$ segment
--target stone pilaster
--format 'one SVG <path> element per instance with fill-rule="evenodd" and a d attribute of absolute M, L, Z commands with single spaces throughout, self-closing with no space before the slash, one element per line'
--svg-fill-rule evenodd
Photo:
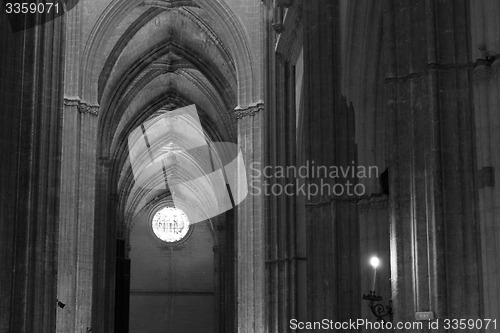
<path fill-rule="evenodd" d="M 473 66 L 470 58 L 467 1 L 430 1 L 410 2 L 386 1 L 384 11 L 384 39 L 386 54 L 386 85 L 388 132 L 391 235 L 391 268 L 392 292 L 396 321 L 414 320 L 416 311 L 434 311 L 436 318 L 477 318 L 480 314 L 480 283 L 479 279 L 475 184 L 473 142 L 473 107 L 471 99 L 471 73 Z"/>
<path fill-rule="evenodd" d="M 237 332 L 242 333 L 264 332 L 265 302 L 264 251 L 264 225 L 263 196 L 253 192 L 249 188 L 249 193 L 246 199 L 237 207 L 236 240 L 237 262 L 236 266 L 237 286 Z M 247 170 L 247 175 L 251 181 L 256 179 L 252 177 L 251 164 L 257 165 L 262 164 L 263 160 L 262 144 L 264 120 L 263 104 L 258 104 L 245 109 L 239 109 L 235 112 L 238 119 L 238 144 L 243 156 Z"/>

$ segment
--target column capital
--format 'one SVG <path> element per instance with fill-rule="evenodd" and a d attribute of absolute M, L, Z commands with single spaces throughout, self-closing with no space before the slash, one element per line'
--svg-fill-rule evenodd
<path fill-rule="evenodd" d="M 100 109 L 99 105 L 91 105 L 84 102 L 81 102 L 78 106 L 78 111 L 83 114 L 89 114 L 89 115 L 97 117 L 99 115 L 99 111 Z"/>
<path fill-rule="evenodd" d="M 64 100 L 64 105 L 67 106 L 76 106 L 79 113 L 85 114 L 89 114 L 96 117 L 99 115 L 100 106 L 98 105 L 93 105 L 89 103 L 82 101 L 80 98 L 76 97 L 65 97 Z"/>
<path fill-rule="evenodd" d="M 254 117 L 252 116 L 254 116 L 259 112 L 264 110 L 264 102 L 260 102 L 249 106 L 244 109 L 238 106 L 234 111 L 235 118 L 238 119 L 242 119 L 248 116 Z"/>
<path fill-rule="evenodd" d="M 80 99 L 75 97 L 64 97 L 64 102 L 62 103 L 66 106 L 78 106 L 79 102 L 80 104 Z"/>

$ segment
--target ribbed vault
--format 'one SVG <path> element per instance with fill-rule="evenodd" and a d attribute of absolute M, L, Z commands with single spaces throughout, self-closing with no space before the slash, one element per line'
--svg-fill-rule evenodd
<path fill-rule="evenodd" d="M 98 157 L 110 161 L 109 180 L 109 190 L 116 193 L 118 210 L 111 215 L 116 216 L 118 231 L 124 237 L 126 233 L 126 227 L 140 210 L 155 204 L 170 194 L 164 173 L 154 174 L 144 183 L 138 184 L 130 160 L 128 139 L 132 132 L 146 122 L 166 114 L 172 110 L 194 104 L 197 108 L 207 142 L 236 142 L 236 121 L 232 113 L 241 99 L 241 92 L 238 88 L 241 72 L 237 63 L 243 61 L 247 67 L 250 63 L 233 52 L 235 45 L 243 43 L 245 39 L 240 37 L 236 43 L 231 35 L 234 31 L 228 32 L 214 16 L 215 12 L 208 12 L 195 1 L 147 1 L 143 2 L 126 1 L 119 3 L 112 2 L 101 16 L 110 18 L 97 24 L 90 43 L 86 49 L 94 57 L 86 57 L 87 68 L 82 77 L 92 78 L 99 85 L 83 87 L 83 95 L 99 104 L 101 108 L 99 123 L 99 140 Z M 186 179 L 192 178 L 197 162 L 193 161 L 188 163 L 190 170 L 175 170 Z M 181 133 L 170 142 L 162 143 L 181 145 L 186 140 Z M 203 189 L 190 189 L 193 193 L 197 192 L 209 201 L 212 193 L 203 193 Z M 189 193 L 178 193 L 189 201 L 196 199 Z"/>
<path fill-rule="evenodd" d="M 123 52 L 128 46 L 139 50 L 150 49 L 141 43 L 129 43 L 129 40 L 142 34 L 148 36 L 148 44 L 154 35 L 154 31 L 161 30 L 161 26 L 167 29 L 173 29 L 178 25 L 170 21 L 165 27 L 163 17 L 176 16 L 176 20 L 191 20 L 196 29 L 191 31 L 189 25 L 182 23 L 181 35 L 183 39 L 190 35 L 196 39 L 195 44 L 202 46 L 204 52 L 210 51 L 207 45 L 208 38 L 214 40 L 219 48 L 224 49 L 226 54 L 231 54 L 234 61 L 235 74 L 238 79 L 238 85 L 233 87 L 237 96 L 237 104 L 243 107 L 252 104 L 260 93 L 257 82 L 254 78 L 260 74 L 256 70 L 248 42 L 248 38 L 239 21 L 225 2 L 221 0 L 170 1 L 112 0 L 103 11 L 90 34 L 91 38 L 83 51 L 84 63 L 81 74 L 82 82 L 100 82 L 99 90 L 94 86 L 82 85 L 80 93 L 85 100 L 91 103 L 97 103 L 103 95 L 103 82 L 109 77 L 111 69 L 110 64 L 120 60 L 116 58 L 125 54 L 133 55 L 129 51 Z"/>

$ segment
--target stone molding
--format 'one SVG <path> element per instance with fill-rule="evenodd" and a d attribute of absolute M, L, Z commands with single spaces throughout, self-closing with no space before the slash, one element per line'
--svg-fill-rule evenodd
<path fill-rule="evenodd" d="M 100 106 L 98 105 L 92 105 L 88 103 L 82 101 L 78 98 L 64 98 L 64 105 L 67 106 L 76 106 L 78 110 L 79 113 L 86 114 L 97 117 L 99 114 Z"/>
<path fill-rule="evenodd" d="M 258 112 L 263 111 L 264 107 L 264 103 L 258 103 L 250 106 L 245 109 L 237 108 L 236 107 L 234 115 L 236 119 L 242 119 L 248 116 L 252 116 L 251 117 L 255 116 Z"/>
<path fill-rule="evenodd" d="M 80 99 L 76 98 L 64 98 L 64 105 L 67 106 L 78 106 L 79 102 L 80 104 Z"/>
<path fill-rule="evenodd" d="M 195 7 L 199 8 L 195 1 L 189 0 L 147 0 L 143 2 L 143 5 L 153 7 L 163 8 L 169 10 L 171 10 L 178 7 L 184 6 Z"/>
<path fill-rule="evenodd" d="M 84 103 L 80 103 L 78 106 L 78 111 L 81 113 L 85 114 L 85 113 L 96 117 L 99 115 L 99 111 L 100 107 L 95 105 L 91 105 Z"/>

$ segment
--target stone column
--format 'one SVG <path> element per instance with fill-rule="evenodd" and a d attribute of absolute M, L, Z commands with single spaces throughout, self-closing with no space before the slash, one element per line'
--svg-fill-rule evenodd
<path fill-rule="evenodd" d="M 296 179 L 293 173 L 275 177 L 273 171 L 271 176 L 264 179 L 268 189 L 275 189 L 265 196 L 266 218 L 266 332 L 288 332 L 291 319 L 305 319 L 305 310 L 299 318 L 299 290 L 306 294 L 305 273 L 305 254 L 298 251 L 297 220 L 297 212 Z M 268 65 L 267 98 L 265 142 L 265 165 L 275 171 L 284 168 L 297 166 L 296 134 L 297 130 L 296 93 L 294 66 L 302 48 L 302 9 L 299 2 L 292 3 L 268 2 L 268 11 L 286 13 L 284 22 L 278 21 L 279 17 L 275 17 L 267 25 L 267 61 Z M 303 284 L 299 287 L 300 277 Z M 300 308 L 305 309 L 304 303 Z"/>
<path fill-rule="evenodd" d="M 61 157 L 62 163 L 59 175 L 62 183 L 60 192 L 61 198 L 59 209 L 60 218 L 59 224 L 58 275 L 58 299 L 67 305 L 63 308 L 58 308 L 56 332 L 87 332 L 91 327 L 91 317 L 93 284 L 94 224 L 96 153 L 96 141 L 99 106 L 80 99 L 81 83 L 81 56 L 83 45 L 81 40 L 82 30 L 82 8 L 80 2 L 70 11 L 65 14 L 66 29 L 65 36 L 66 51 L 65 55 L 64 88 L 64 108 L 62 120 L 62 150 Z"/>
<path fill-rule="evenodd" d="M 295 191 L 290 189 L 289 183 L 296 190 L 295 177 L 288 175 L 274 177 L 274 172 L 271 172 L 271 177 L 264 179 L 271 191 L 266 195 L 266 264 L 267 286 L 266 284 L 268 327 L 268 332 L 288 332 L 290 319 L 297 318 L 297 269 L 298 261 L 305 259 L 297 257 L 297 248 L 295 212 Z M 290 91 L 294 88 L 291 73 L 291 65 L 282 56 L 277 55 L 275 61 L 275 85 L 271 88 L 273 96 L 269 99 L 274 102 L 268 109 L 266 124 L 266 166 L 270 166 L 274 170 L 295 166 L 295 117 L 293 101 Z M 285 187 L 291 194 L 284 193 Z"/>
<path fill-rule="evenodd" d="M 93 284 L 92 331 L 105 332 L 111 331 L 114 324 L 114 310 L 112 306 L 114 302 L 115 267 L 116 257 L 116 228 L 115 211 L 119 203 L 118 196 L 111 189 L 110 183 L 112 163 L 110 159 L 106 157 L 99 157 L 96 161 L 97 166 L 96 171 L 95 211 L 94 238 L 94 259 Z"/>
<path fill-rule="evenodd" d="M 66 305 L 63 309 L 58 309 L 57 316 L 57 332 L 67 332 L 74 328 L 76 312 L 76 280 L 77 264 L 76 260 L 77 252 L 77 224 L 78 186 L 77 175 L 79 170 L 78 159 L 79 144 L 78 143 L 78 137 L 74 134 L 76 130 L 78 121 L 78 108 L 79 100 L 64 99 L 63 124 L 63 141 L 61 171 L 61 193 L 59 231 L 58 264 L 58 299 Z"/>
<path fill-rule="evenodd" d="M 235 329 L 235 307 L 234 294 L 235 278 L 234 265 L 235 261 L 234 240 L 235 233 L 234 232 L 234 212 L 232 209 L 220 217 L 215 219 L 215 227 L 218 243 L 214 248 L 216 264 L 215 268 L 216 272 L 215 276 L 216 292 L 216 301 L 218 324 L 218 332 L 233 332 Z"/>
<path fill-rule="evenodd" d="M 2 267 L 0 274 L 0 332 L 53 332 L 56 320 L 57 226 L 58 215 L 60 151 L 61 147 L 60 131 L 63 93 L 61 87 L 63 67 L 62 59 L 63 49 L 63 19 L 56 19 L 23 31 L 12 32 L 7 15 L 3 10 L 0 14 L 0 46 L 2 53 L 0 60 L 0 146 L 2 153 L 2 162 L 0 166 L 0 259 Z M 40 23 L 41 16 L 35 16 L 34 23 Z"/>
<path fill-rule="evenodd" d="M 333 118 L 336 105 L 334 97 L 339 88 L 336 84 L 334 74 L 339 68 L 335 55 L 334 38 L 334 5 L 332 1 L 321 1 L 305 2 L 303 7 L 304 19 L 304 106 L 306 128 L 305 139 L 305 158 L 309 163 L 313 160 L 319 165 L 335 165 Z M 306 200 L 307 235 L 308 277 L 307 281 L 308 293 L 308 320 L 313 321 L 322 318 L 330 318 L 338 314 L 338 288 L 335 288 L 337 263 L 334 218 L 335 220 L 335 203 L 320 204 L 323 199 L 319 196 Z M 307 184 L 318 183 L 313 179 L 308 179 Z"/>
<path fill-rule="evenodd" d="M 96 168 L 95 158 L 98 106 L 91 106 L 76 99 L 65 99 L 65 107 L 63 117 L 63 140 L 61 173 L 60 178 L 62 182 L 60 212 L 58 262 L 58 299 L 67 305 L 58 311 L 57 332 L 66 332 L 70 330 L 85 331 L 91 326 L 92 290 L 93 269 L 95 172 Z"/>
<path fill-rule="evenodd" d="M 439 1 L 385 1 L 384 24 L 386 59 L 386 88 L 389 136 L 388 148 L 389 152 L 392 292 L 396 321 L 414 320 L 416 311 L 434 311 L 436 318 L 477 318 L 480 314 L 480 290 L 477 234 L 473 131 L 473 105 L 471 99 L 471 73 L 473 66 L 470 55 L 468 23 L 468 2 L 463 0 Z"/>
<path fill-rule="evenodd" d="M 265 259 L 263 195 L 254 194 L 250 187 L 248 197 L 237 207 L 236 243 L 237 263 L 236 267 L 237 285 L 237 322 L 238 332 L 253 333 L 264 332 L 264 320 L 265 288 L 264 263 Z M 238 144 L 243 156 L 247 170 L 249 181 L 257 180 L 252 174 L 251 164 L 255 166 L 262 165 L 263 159 L 263 131 L 264 107 L 262 103 L 243 109 L 239 109 L 234 112 L 238 121 Z"/>
<path fill-rule="evenodd" d="M 307 183 L 311 188 L 315 186 L 321 190 L 316 193 L 311 192 L 306 203 L 307 215 L 308 321 L 320 321 L 324 318 L 342 320 L 359 317 L 359 234 L 355 198 L 342 194 L 336 195 L 330 190 L 337 184 L 346 185 L 347 179 L 336 179 L 335 177 L 312 175 L 313 165 L 322 167 L 349 166 L 357 163 L 355 140 L 354 113 L 341 95 L 340 84 L 341 74 L 340 15 L 339 2 L 326 0 L 303 2 L 304 22 L 304 110 L 306 127 L 304 136 L 306 161 L 310 166 L 310 174 Z M 350 179 L 351 185 L 355 179 Z"/>

